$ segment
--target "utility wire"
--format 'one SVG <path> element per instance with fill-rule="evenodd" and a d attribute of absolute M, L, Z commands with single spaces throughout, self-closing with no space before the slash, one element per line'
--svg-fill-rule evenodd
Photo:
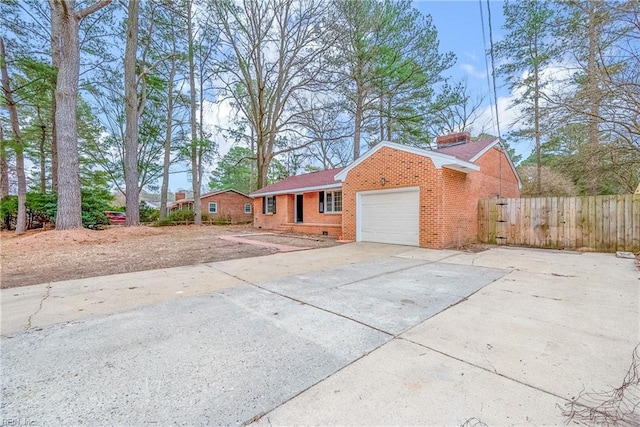
<path fill-rule="evenodd" d="M 495 109 L 495 116 L 496 128 L 498 135 L 499 146 L 503 148 L 504 153 L 508 156 L 508 154 L 504 148 L 502 143 L 498 109 L 498 103 L 496 82 L 495 59 L 492 26 L 490 0 L 486 0 L 488 19 L 489 36 L 490 44 L 491 68 L 491 72 L 493 87 L 493 93 Z M 499 187 L 498 198 L 502 197 L 502 155 L 499 156 Z M 482 13 L 482 9 L 481 0 L 480 1 L 481 17 L 483 20 Z M 484 39 L 484 19 L 483 21 L 483 41 Z M 486 60 L 486 54 L 485 56 L 485 62 Z"/>
<path fill-rule="evenodd" d="M 482 0 L 479 0 L 479 4 L 481 21 L 482 35 L 483 43 L 483 47 L 485 50 L 487 45 L 486 41 L 485 28 L 484 14 L 483 9 Z M 485 66 L 487 82 L 488 89 L 490 95 L 492 89 L 490 77 L 489 72 L 489 67 L 488 58 L 485 51 L 484 57 L 485 61 Z M 493 123 L 495 120 L 494 113 L 493 109 L 490 109 L 491 117 Z"/>
<path fill-rule="evenodd" d="M 492 25 L 491 16 L 490 1 L 486 0 L 488 15 L 488 24 L 489 30 L 490 48 L 492 77 L 493 83 L 493 92 L 495 105 L 496 123 L 497 128 L 498 138 L 501 139 L 501 135 L 499 119 L 498 110 L 498 104 L 496 84 L 495 60 L 494 53 L 494 48 L 492 32 Z"/>

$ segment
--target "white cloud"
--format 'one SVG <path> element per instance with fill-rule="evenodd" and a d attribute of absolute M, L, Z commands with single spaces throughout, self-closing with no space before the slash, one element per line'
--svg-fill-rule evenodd
<path fill-rule="evenodd" d="M 203 119 L 205 127 L 208 131 L 212 133 L 212 138 L 216 143 L 218 148 L 218 152 L 221 157 L 227 153 L 231 147 L 232 142 L 223 137 L 223 131 L 230 127 L 234 117 L 237 113 L 231 105 L 231 100 L 226 99 L 219 102 L 204 101 L 204 112 Z"/>
<path fill-rule="evenodd" d="M 463 63 L 459 66 L 464 72 L 471 76 L 475 78 L 483 79 L 486 78 L 487 74 L 486 70 L 481 70 L 483 71 L 476 70 L 475 66 L 472 65 L 467 63 Z"/>

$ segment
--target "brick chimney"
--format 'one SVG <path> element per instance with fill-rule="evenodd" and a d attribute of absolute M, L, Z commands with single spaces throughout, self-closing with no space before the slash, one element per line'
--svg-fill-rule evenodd
<path fill-rule="evenodd" d="M 471 137 L 469 132 L 465 131 L 461 132 L 453 133 L 437 137 L 436 140 L 437 148 L 441 148 L 449 146 L 465 144 L 471 142 Z"/>
<path fill-rule="evenodd" d="M 184 192 L 176 192 L 175 195 L 175 201 L 178 201 L 186 198 L 186 193 Z"/>

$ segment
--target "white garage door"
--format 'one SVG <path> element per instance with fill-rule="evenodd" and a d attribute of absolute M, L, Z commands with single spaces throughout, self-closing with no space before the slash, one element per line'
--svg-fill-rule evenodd
<path fill-rule="evenodd" d="M 362 241 L 397 244 L 419 246 L 419 188 L 411 188 L 410 189 L 377 191 L 373 192 L 358 192 L 357 203 L 358 233 L 357 240 Z"/>

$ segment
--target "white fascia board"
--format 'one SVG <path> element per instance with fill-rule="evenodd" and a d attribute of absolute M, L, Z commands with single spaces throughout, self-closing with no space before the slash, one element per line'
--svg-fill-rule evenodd
<path fill-rule="evenodd" d="M 501 141 L 497 138 L 495 138 L 494 142 L 493 142 L 488 145 L 469 160 L 470 162 L 474 162 L 496 145 Z"/>
<path fill-rule="evenodd" d="M 305 193 L 323 190 L 332 189 L 342 189 L 342 184 L 338 183 L 336 184 L 330 184 L 319 186 L 306 187 L 300 188 L 296 188 L 284 190 L 276 191 L 261 193 L 252 193 L 248 196 L 254 198 L 260 197 L 277 195 L 288 194 L 296 194 Z"/>
<path fill-rule="evenodd" d="M 479 171 L 480 167 L 474 164 L 457 158 L 453 156 L 440 153 L 430 150 L 426 150 L 387 141 L 383 141 L 370 150 L 361 157 L 348 166 L 336 175 L 335 179 L 344 182 L 349 171 L 361 163 L 376 152 L 385 147 L 394 149 L 422 156 L 430 158 L 437 169 L 444 167 L 466 173 L 472 171 Z"/>
<path fill-rule="evenodd" d="M 500 149 L 504 153 L 507 160 L 518 182 L 519 189 L 522 187 L 522 182 L 520 178 L 516 168 L 508 153 L 506 149 L 498 137 L 494 142 L 490 144 L 469 160 L 474 162 L 480 158 L 484 154 L 497 145 L 498 145 Z"/>

